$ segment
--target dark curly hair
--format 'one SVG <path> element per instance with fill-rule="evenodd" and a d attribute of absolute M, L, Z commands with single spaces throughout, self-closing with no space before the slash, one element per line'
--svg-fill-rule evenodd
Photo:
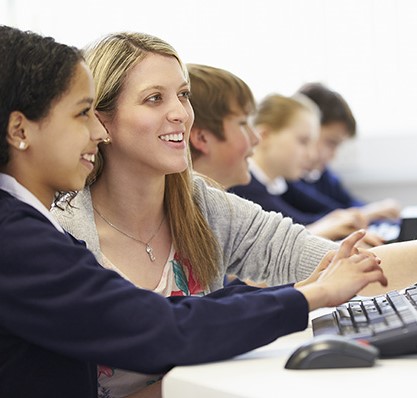
<path fill-rule="evenodd" d="M 52 37 L 45 37 L 29 31 L 23 31 L 8 26 L 0 25 L 0 32 L 0 166 L 6 165 L 9 160 L 9 148 L 6 140 L 7 130 L 10 114 L 14 111 L 20 111 L 30 120 L 38 121 L 47 116 L 53 103 L 66 93 L 71 83 L 77 65 L 83 58 L 82 52 L 76 48 L 58 43 Z"/>

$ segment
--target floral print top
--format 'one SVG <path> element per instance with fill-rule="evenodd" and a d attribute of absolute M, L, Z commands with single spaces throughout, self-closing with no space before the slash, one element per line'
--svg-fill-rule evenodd
<path fill-rule="evenodd" d="M 165 297 L 172 296 L 204 296 L 204 291 L 195 279 L 189 261 L 182 261 L 172 247 L 170 254 L 164 268 L 161 279 L 158 285 L 153 291 Z M 98 398 L 121 398 L 133 393 L 161 379 L 163 375 L 147 375 L 129 371 L 112 368 L 102 365 L 98 366 Z M 101 253 L 103 260 L 102 265 L 117 272 L 126 279 L 130 279 L 122 272 Z"/>

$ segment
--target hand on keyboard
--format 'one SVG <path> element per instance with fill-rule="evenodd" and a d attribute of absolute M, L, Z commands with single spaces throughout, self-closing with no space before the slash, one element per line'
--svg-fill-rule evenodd
<path fill-rule="evenodd" d="M 355 245 L 359 240 L 363 238 L 365 231 L 361 230 L 353 233 L 343 240 L 338 250 L 325 258 L 320 264 L 310 278 L 303 282 L 295 285 L 305 296 L 309 304 L 309 309 L 312 310 L 322 307 L 330 307 L 339 305 L 349 300 L 370 283 L 376 282 L 380 282 L 383 286 L 387 286 L 387 281 L 379 264 L 380 260 L 371 253 L 367 252 L 359 252 Z"/>

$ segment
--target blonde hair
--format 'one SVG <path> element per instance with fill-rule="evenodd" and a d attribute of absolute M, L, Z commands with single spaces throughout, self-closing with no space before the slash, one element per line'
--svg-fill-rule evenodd
<path fill-rule="evenodd" d="M 307 97 L 301 94 L 296 94 L 291 97 L 287 97 L 279 94 L 271 94 L 267 96 L 259 103 L 256 115 L 254 118 L 254 126 L 265 125 L 276 131 L 286 128 L 293 120 L 299 111 L 308 111 L 320 117 L 320 113 L 319 109 L 315 103 Z"/>
<path fill-rule="evenodd" d="M 219 246 L 215 236 L 196 203 L 194 198 L 192 177 L 190 168 L 187 168 L 184 172 L 166 175 L 164 204 L 169 222 L 174 247 L 183 260 L 188 260 L 192 267 L 194 275 L 203 288 L 207 288 L 218 274 Z M 187 70 L 173 47 L 161 39 L 144 33 L 126 32 L 110 34 L 86 49 L 85 56 L 93 74 L 97 90 L 96 109 L 112 118 L 117 111 L 117 102 L 124 85 L 127 75 L 132 68 L 139 63 L 150 53 L 173 57 L 177 60 L 188 80 Z M 104 166 L 105 159 L 101 158 L 87 183 L 92 184 L 99 177 Z"/>

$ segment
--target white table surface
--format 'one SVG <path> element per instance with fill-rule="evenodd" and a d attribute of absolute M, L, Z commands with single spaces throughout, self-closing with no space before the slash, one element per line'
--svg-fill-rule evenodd
<path fill-rule="evenodd" d="M 280 397 L 291 394 L 291 398 L 296 397 L 306 397 L 310 394 L 321 397 L 350 397 L 354 394 L 361 398 L 369 394 L 376 394 L 377 398 L 388 397 L 397 394 L 405 394 L 416 397 L 417 373 L 417 355 L 406 356 L 392 359 L 378 359 L 374 366 L 365 368 L 298 370 L 285 369 L 284 365 L 291 353 L 300 345 L 313 337 L 311 326 L 304 331 L 289 335 L 278 339 L 270 344 L 230 360 L 202 365 L 177 367 L 170 371 L 163 379 L 163 398 L 255 398 Z M 311 314 L 311 319 L 321 314 L 324 310 Z"/>

